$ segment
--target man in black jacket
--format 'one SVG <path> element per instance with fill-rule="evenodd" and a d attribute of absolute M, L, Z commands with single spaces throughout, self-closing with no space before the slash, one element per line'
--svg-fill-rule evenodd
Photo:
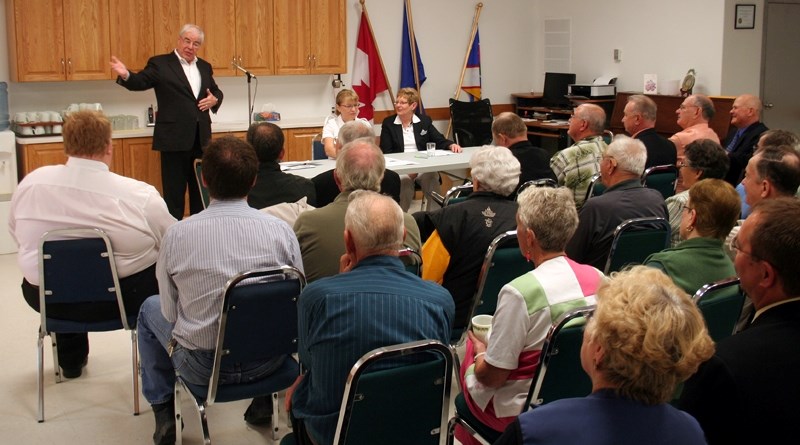
<path fill-rule="evenodd" d="M 660 135 L 654 130 L 657 114 L 657 105 L 653 100 L 644 95 L 631 95 L 628 100 L 623 112 L 622 122 L 625 129 L 632 137 L 643 142 L 647 151 L 647 158 L 644 169 L 654 166 L 665 165 L 675 165 L 677 161 L 677 153 L 674 143 Z"/>
<path fill-rule="evenodd" d="M 496 117 L 492 124 L 492 135 L 494 143 L 499 146 L 507 147 L 520 163 L 521 167 L 521 172 L 519 180 L 519 186 L 531 180 L 542 179 L 550 179 L 557 181 L 556 177 L 549 165 L 550 156 L 545 149 L 531 145 L 527 135 L 527 127 L 522 119 L 517 114 L 510 112 L 503 112 Z"/>
<path fill-rule="evenodd" d="M 725 180 L 735 186 L 741 181 L 743 172 L 754 152 L 754 148 L 757 144 L 761 135 L 769 129 L 760 121 L 760 113 L 762 106 L 760 99 L 750 94 L 743 94 L 736 98 L 730 111 L 731 119 L 731 125 L 729 133 L 722 145 L 726 148 L 730 161 L 730 166 Z"/>

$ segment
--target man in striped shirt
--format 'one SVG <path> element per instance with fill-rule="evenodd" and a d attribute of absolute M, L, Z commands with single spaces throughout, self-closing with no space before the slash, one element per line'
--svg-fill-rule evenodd
<path fill-rule="evenodd" d="M 212 141 L 203 154 L 203 178 L 209 190 L 211 202 L 207 209 L 170 227 L 163 240 L 157 267 L 160 294 L 147 299 L 139 312 L 138 333 L 141 360 L 143 394 L 152 406 L 156 419 L 155 444 L 173 444 L 175 440 L 175 424 L 173 398 L 176 370 L 187 381 L 194 384 L 208 384 L 212 365 L 224 287 L 227 280 L 237 273 L 260 268 L 290 265 L 304 270 L 298 243 L 291 228 L 283 221 L 248 206 L 246 199 L 256 177 L 258 162 L 254 149 L 247 143 L 230 136 Z M 221 370 L 221 384 L 262 379 L 274 372 L 288 357 L 282 356 L 263 361 L 239 363 L 236 369 Z"/>

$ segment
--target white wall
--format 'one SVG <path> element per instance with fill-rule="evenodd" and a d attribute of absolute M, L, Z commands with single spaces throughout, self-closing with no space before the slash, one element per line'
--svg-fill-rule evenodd
<path fill-rule="evenodd" d="M 571 18 L 573 34 L 572 68 L 581 83 L 602 75 L 618 76 L 618 90 L 642 91 L 642 74 L 656 73 L 662 86 L 665 81 L 682 79 L 689 67 L 697 71 L 696 91 L 716 95 L 759 91 L 763 0 L 754 0 L 757 10 L 755 30 L 733 30 L 733 0 L 674 0 L 667 2 L 652 0 L 609 0 L 602 2 L 583 0 L 484 0 L 480 21 L 483 92 L 494 104 L 511 103 L 510 93 L 542 89 L 544 69 L 542 59 L 543 22 L 545 18 Z M 412 0 L 413 17 L 421 55 L 429 78 L 421 90 L 426 107 L 445 107 L 458 82 L 476 3 L 462 0 Z M 153 92 L 129 92 L 109 81 L 9 83 L 11 112 L 22 110 L 62 109 L 72 102 L 101 102 L 107 114 L 137 114 L 144 117 L 144 110 L 155 101 Z M 263 103 L 272 102 L 285 118 L 324 116 L 330 109 L 335 92 L 331 85 L 331 75 L 310 76 L 264 76 L 259 78 L 255 109 L 259 110 Z M 393 90 L 398 89 L 403 5 L 402 0 L 366 0 L 367 7 Z M 243 77 L 216 79 L 225 93 L 225 101 L 215 122 L 247 121 L 247 84 Z M 352 69 L 353 54 L 361 10 L 358 0 L 346 0 L 348 19 L 348 70 Z M 0 31 L 0 80 L 8 80 L 6 34 Z M 376 109 L 391 109 L 389 97 L 376 100 Z M 622 49 L 622 61 L 616 64 L 612 58 L 614 48 Z M 0 23 L 5 24 L 5 0 L 0 0 Z M 350 86 L 350 74 L 345 74 L 342 79 Z"/>

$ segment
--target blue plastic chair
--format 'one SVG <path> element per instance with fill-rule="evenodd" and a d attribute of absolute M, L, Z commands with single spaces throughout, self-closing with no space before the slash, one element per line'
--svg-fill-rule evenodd
<path fill-rule="evenodd" d="M 38 338 L 38 422 L 44 422 L 44 359 L 43 344 L 45 335 L 51 337 L 54 360 L 54 368 L 56 383 L 62 382 L 58 360 L 56 339 L 53 333 L 80 333 L 112 331 L 122 329 L 131 331 L 134 416 L 139 413 L 138 366 L 138 353 L 136 329 L 137 314 L 126 314 L 110 240 L 103 230 L 95 228 L 68 228 L 45 232 L 40 238 L 39 257 L 39 294 L 41 323 Z M 109 320 L 90 322 L 56 319 L 47 316 L 47 305 L 52 304 L 83 304 L 115 301 L 119 308 L 119 315 Z"/>
<path fill-rule="evenodd" d="M 214 363 L 208 385 L 198 385 L 187 382 L 177 373 L 174 398 L 176 421 L 180 425 L 181 417 L 180 394 L 183 389 L 193 397 L 199 415 L 206 445 L 211 443 L 207 420 L 206 408 L 214 403 L 241 400 L 271 394 L 273 403 L 273 439 L 277 431 L 274 421 L 278 416 L 277 392 L 290 387 L 299 374 L 299 365 L 289 356 L 297 351 L 297 300 L 306 282 L 303 273 L 290 265 L 276 268 L 240 273 L 229 280 L 225 286 L 214 358 Z M 282 366 L 267 378 L 254 382 L 219 385 L 220 370 L 229 364 L 271 359 L 279 356 L 287 356 Z M 176 440 L 178 444 L 182 444 L 181 429 L 177 428 Z"/>

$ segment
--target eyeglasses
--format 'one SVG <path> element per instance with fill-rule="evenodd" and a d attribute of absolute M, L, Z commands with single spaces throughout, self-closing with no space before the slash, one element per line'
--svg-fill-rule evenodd
<path fill-rule="evenodd" d="M 683 209 L 685 211 L 693 211 L 696 209 L 688 206 L 684 206 Z"/>
<path fill-rule="evenodd" d="M 349 109 L 355 109 L 359 107 L 359 104 L 356 104 L 342 105 L 340 103 L 339 107 L 341 107 Z"/>
<path fill-rule="evenodd" d="M 396 101 L 395 100 L 394 105 L 408 105 L 409 103 L 410 102 L 402 101 Z"/>
<path fill-rule="evenodd" d="M 731 242 L 731 248 L 737 252 L 737 253 L 741 253 L 747 255 L 756 260 L 760 260 L 760 258 L 759 258 L 750 252 L 748 252 L 744 250 L 740 247 L 738 239 L 738 235 L 735 235 Z"/>
<path fill-rule="evenodd" d="M 190 46 L 191 46 L 196 49 L 200 48 L 200 47 L 202 43 L 199 41 L 191 41 L 193 40 L 187 38 L 183 38 L 182 40 L 185 45 Z"/>

